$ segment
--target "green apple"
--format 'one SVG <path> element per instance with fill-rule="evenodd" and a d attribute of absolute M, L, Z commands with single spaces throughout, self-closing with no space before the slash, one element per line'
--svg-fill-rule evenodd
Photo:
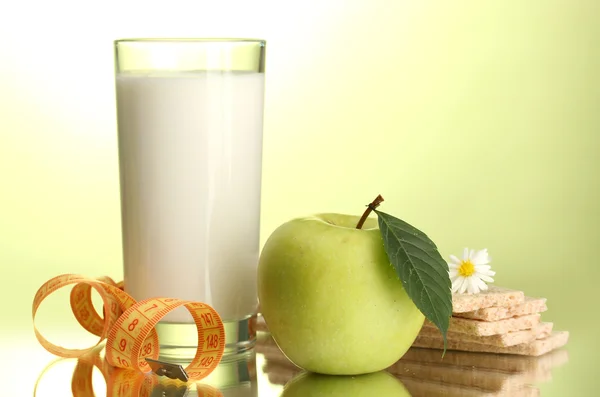
<path fill-rule="evenodd" d="M 358 397 L 362 396 L 367 397 L 379 396 L 394 397 L 410 397 L 410 393 L 406 389 L 400 381 L 389 373 L 384 371 L 355 376 L 332 376 L 303 372 L 293 379 L 285 386 L 281 397 Z"/>
<path fill-rule="evenodd" d="M 414 341 L 425 318 L 408 296 L 388 259 L 376 219 L 368 218 L 362 229 L 355 229 L 360 217 L 340 214 L 319 214 L 314 216 L 291 220 L 277 228 L 268 239 L 261 253 L 258 268 L 258 292 L 262 314 L 274 339 L 284 354 L 296 365 L 306 370 L 323 374 L 344 375 L 364 374 L 385 369 L 402 357 Z"/>

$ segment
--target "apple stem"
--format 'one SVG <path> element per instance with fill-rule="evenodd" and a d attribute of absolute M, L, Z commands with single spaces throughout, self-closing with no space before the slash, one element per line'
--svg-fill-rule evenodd
<path fill-rule="evenodd" d="M 382 196 L 378 195 L 373 202 L 368 205 L 367 204 L 367 208 L 360 219 L 356 227 L 356 229 L 361 229 L 364 223 L 372 211 L 378 207 L 384 200 Z"/>

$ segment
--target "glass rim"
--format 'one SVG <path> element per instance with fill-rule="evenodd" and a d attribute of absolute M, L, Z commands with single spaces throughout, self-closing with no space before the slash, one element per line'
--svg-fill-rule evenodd
<path fill-rule="evenodd" d="M 212 43 L 210 42 L 219 43 L 248 43 L 265 44 L 267 40 L 254 38 L 228 38 L 222 37 L 224 38 L 125 38 L 114 40 L 114 44 L 127 43 Z"/>

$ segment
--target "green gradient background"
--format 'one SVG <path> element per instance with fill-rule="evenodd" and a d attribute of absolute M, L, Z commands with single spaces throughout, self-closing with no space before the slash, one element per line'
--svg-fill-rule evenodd
<path fill-rule="evenodd" d="M 600 46 L 599 1 L 389 1 L 221 2 L 175 1 L 158 7 L 146 1 L 81 3 L 61 0 L 52 2 L 12 1 L 0 13 L 0 233 L 1 299 L 17 303 L 4 308 L 3 343 L 31 343 L 30 302 L 38 285 L 61 272 L 122 277 L 112 39 L 131 36 L 238 36 L 267 38 L 267 84 L 265 112 L 262 243 L 274 228 L 291 217 L 326 211 L 359 214 L 378 192 L 386 198 L 382 209 L 418 226 L 434 239 L 445 257 L 465 246 L 490 249 L 499 285 L 522 289 L 531 295 L 547 297 L 550 310 L 542 317 L 571 332 L 570 363 L 554 372 L 554 383 L 541 385 L 543 396 L 585 396 L 595 394 L 595 363 L 598 350 L 598 244 L 600 240 L 600 158 Z M 57 307 L 58 320 L 68 314 L 65 306 Z"/>

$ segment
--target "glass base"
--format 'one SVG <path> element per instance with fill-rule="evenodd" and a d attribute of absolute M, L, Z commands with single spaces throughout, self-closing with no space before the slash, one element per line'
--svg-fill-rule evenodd
<path fill-rule="evenodd" d="M 160 322 L 156 327 L 159 339 L 160 347 L 160 355 L 159 360 L 163 360 L 169 362 L 190 362 L 194 357 L 196 352 L 198 340 L 196 324 L 190 323 Z M 223 322 L 225 333 L 226 344 L 223 357 L 223 360 L 234 357 L 253 348 L 256 342 L 256 314 L 241 320 L 235 321 Z"/>
<path fill-rule="evenodd" d="M 227 355 L 222 360 L 214 371 L 206 378 L 202 379 L 202 383 L 207 384 L 219 388 L 223 396 L 242 396 L 246 397 L 257 396 L 257 386 L 256 355 L 254 349 L 240 353 Z"/>

